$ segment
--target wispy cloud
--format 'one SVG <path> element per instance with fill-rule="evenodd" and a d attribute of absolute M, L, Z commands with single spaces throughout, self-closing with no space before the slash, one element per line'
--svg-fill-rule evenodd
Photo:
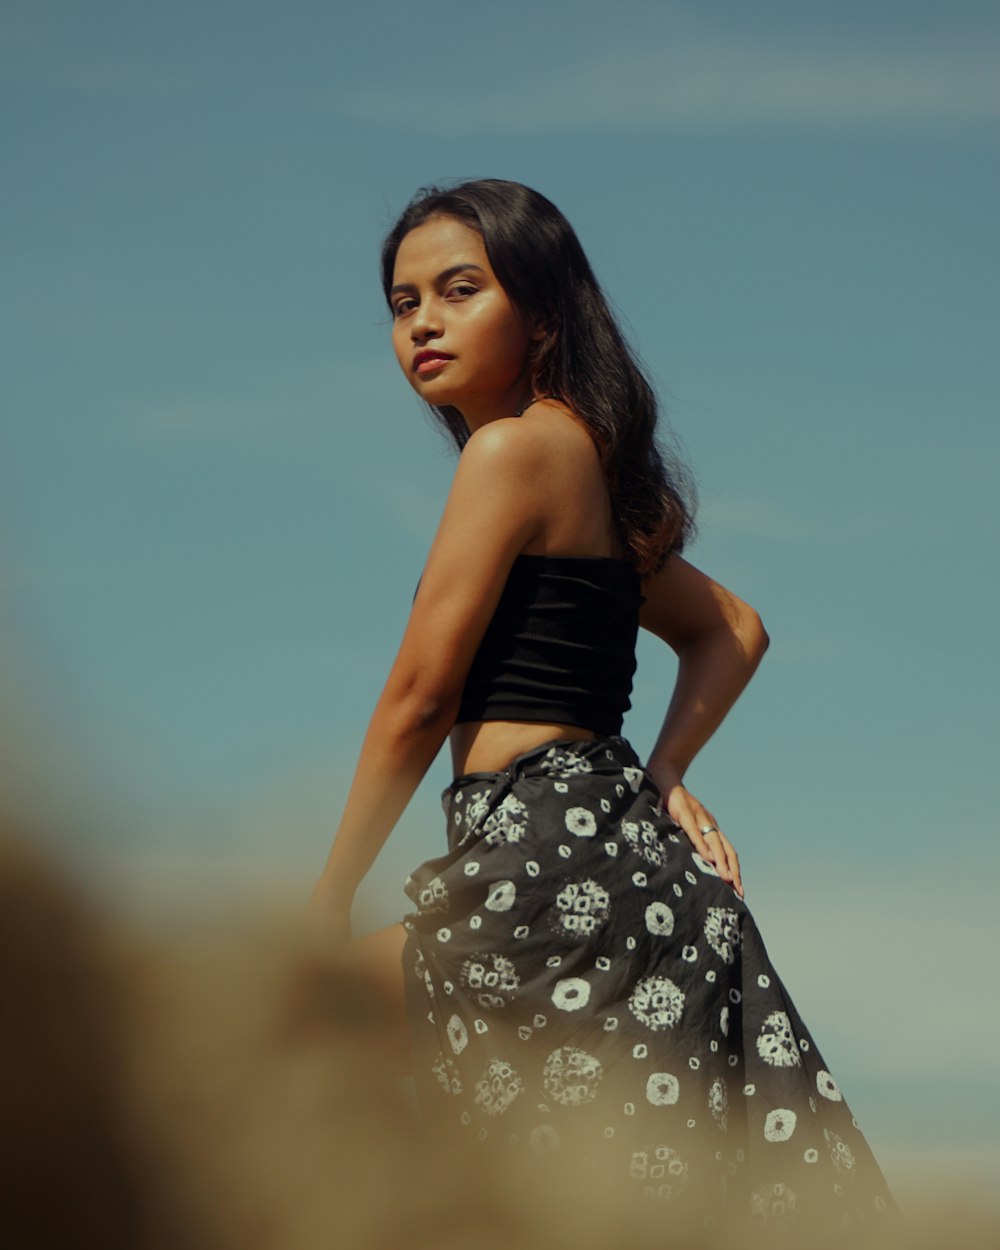
<path fill-rule="evenodd" d="M 538 132 L 590 129 L 689 130 L 782 128 L 804 130 L 893 130 L 923 125 L 948 128 L 1000 119 L 1000 54 L 990 49 L 933 50 L 886 47 L 776 46 L 775 42 L 688 37 L 660 48 L 620 48 L 532 81 L 530 91 L 520 82 L 464 99 L 461 107 L 435 111 L 434 132 Z M 358 119 L 425 128 L 426 116 L 406 92 L 364 88 L 342 93 L 334 101 L 341 110 Z"/>
<path fill-rule="evenodd" d="M 210 88 L 213 81 L 205 68 L 176 62 L 164 63 L 154 50 L 129 54 L 110 48 L 96 48 L 82 33 L 75 47 L 70 40 L 53 41 L 41 30 L 29 26 L 13 27 L 9 22 L 4 26 L 0 70 L 0 81 L 7 85 L 18 85 L 76 93 L 87 96 L 116 98 L 135 101 L 172 102 Z"/>
<path fill-rule="evenodd" d="M 809 527 L 803 518 L 795 516 L 778 501 L 763 497 L 744 496 L 740 497 L 730 495 L 702 501 L 699 513 L 699 522 L 704 533 L 725 538 L 731 536 L 796 541 L 809 540 Z"/>
<path fill-rule="evenodd" d="M 240 411 L 235 407 L 188 401 L 158 403 L 139 413 L 131 427 L 136 434 L 154 437 L 194 437 L 228 435 L 246 428 L 249 423 L 245 409 Z"/>
<path fill-rule="evenodd" d="M 440 519 L 443 503 L 443 493 L 436 483 L 404 479 L 398 474 L 381 474 L 368 482 L 367 487 L 369 498 L 378 503 L 384 515 L 396 522 L 402 534 L 414 540 L 417 546 L 422 549 L 427 547 Z"/>

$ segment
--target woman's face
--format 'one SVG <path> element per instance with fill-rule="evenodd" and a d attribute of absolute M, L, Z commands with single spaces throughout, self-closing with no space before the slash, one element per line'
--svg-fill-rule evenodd
<path fill-rule="evenodd" d="M 393 314 L 393 346 L 400 365 L 413 388 L 430 405 L 457 407 L 472 429 L 492 418 L 513 415 L 531 398 L 528 353 L 531 342 L 543 334 L 530 328 L 508 297 L 492 270 L 480 233 L 453 217 L 434 217 L 405 234 L 396 254 L 390 298 Z"/>

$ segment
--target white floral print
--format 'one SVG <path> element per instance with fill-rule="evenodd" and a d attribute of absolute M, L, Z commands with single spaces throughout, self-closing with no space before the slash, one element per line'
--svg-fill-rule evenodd
<path fill-rule="evenodd" d="M 756 1187 L 751 1195 L 751 1212 L 754 1219 L 761 1222 L 784 1222 L 795 1213 L 797 1206 L 797 1195 L 786 1182 L 780 1181 Z"/>
<path fill-rule="evenodd" d="M 515 795 L 511 793 L 506 795 L 497 807 L 482 823 L 486 842 L 492 845 L 497 845 L 504 842 L 517 842 L 525 835 L 528 818 L 527 806 Z"/>
<path fill-rule="evenodd" d="M 622 770 L 623 775 L 629 787 L 633 793 L 638 793 L 642 780 L 643 774 L 642 769 L 625 766 Z"/>
<path fill-rule="evenodd" d="M 687 1178 L 688 1165 L 673 1147 L 665 1144 L 658 1144 L 652 1152 L 642 1150 L 632 1152 L 629 1171 L 632 1179 L 641 1182 L 648 1181 L 659 1182 L 663 1187 L 660 1193 L 649 1196 L 668 1197 L 672 1189 L 683 1186 Z"/>
<path fill-rule="evenodd" d="M 494 884 L 485 902 L 485 907 L 492 912 L 507 912 L 513 907 L 517 893 L 515 883 L 510 880 L 502 880 Z"/>
<path fill-rule="evenodd" d="M 584 807 L 573 807 L 566 812 L 565 819 L 566 828 L 572 833 L 579 837 L 592 838 L 596 832 L 596 819 L 593 813 Z"/>
<path fill-rule="evenodd" d="M 796 1126 L 797 1118 L 795 1111 L 787 1108 L 776 1108 L 767 1113 L 763 1131 L 764 1139 L 771 1142 L 783 1142 L 790 1138 Z"/>
<path fill-rule="evenodd" d="M 827 1143 L 832 1161 L 837 1170 L 843 1172 L 852 1171 L 855 1166 L 855 1157 L 853 1152 L 844 1140 L 832 1128 L 824 1127 L 824 1137 Z"/>
<path fill-rule="evenodd" d="M 658 1072 L 650 1075 L 647 1080 L 646 1089 L 646 1098 L 654 1106 L 674 1105 L 678 1100 L 679 1094 L 679 1082 L 676 1076 L 665 1072 Z"/>
<path fill-rule="evenodd" d="M 561 1144 L 561 1139 L 557 1131 L 551 1125 L 543 1124 L 532 1129 L 529 1135 L 529 1145 L 534 1152 L 539 1154 L 546 1153 L 557 1147 Z"/>
<path fill-rule="evenodd" d="M 432 1071 L 446 1092 L 452 1095 L 457 1095 L 461 1094 L 463 1087 L 459 1071 L 454 1060 L 440 1052 L 438 1059 L 432 1066 Z"/>
<path fill-rule="evenodd" d="M 652 934 L 658 936 L 670 936 L 674 930 L 674 914 L 670 907 L 662 901 L 655 901 L 647 906 L 645 910 L 645 921 L 648 931 Z"/>
<path fill-rule="evenodd" d="M 485 790 L 476 793 L 472 796 L 465 808 L 465 824 L 468 832 L 477 828 L 489 810 L 488 798 L 490 793 Z"/>
<path fill-rule="evenodd" d="M 463 962 L 460 981 L 471 996 L 481 1007 L 495 1009 L 504 1007 L 516 992 L 519 984 L 519 978 L 512 962 L 506 957 L 497 953 L 477 954 Z"/>
<path fill-rule="evenodd" d="M 591 878 L 580 881 L 566 881 L 556 896 L 554 904 L 554 924 L 559 932 L 577 938 L 591 937 L 609 918 L 610 900 L 608 892 Z"/>
<path fill-rule="evenodd" d="M 446 909 L 448 902 L 448 890 L 440 876 L 434 876 L 419 890 L 418 899 L 418 906 L 422 911 L 428 912 Z"/>
<path fill-rule="evenodd" d="M 579 1106 L 593 1100 L 597 1093 L 597 1088 L 603 1074 L 602 1066 L 596 1058 L 579 1047 L 563 1046 L 550 1053 L 545 1062 L 543 1070 L 543 1084 L 546 1093 L 558 1103 L 564 1106 Z"/>
<path fill-rule="evenodd" d="M 565 779 L 582 774 L 590 773 L 593 767 L 590 761 L 581 754 L 569 748 L 550 747 L 544 758 L 539 764 L 539 771 L 544 774 Z"/>
<path fill-rule="evenodd" d="M 686 996 L 673 981 L 666 977 L 653 975 L 639 979 L 628 1000 L 629 1008 L 640 1022 L 654 1031 L 675 1027 L 681 1020 Z"/>
<path fill-rule="evenodd" d="M 774 1067 L 789 1067 L 801 1064 L 799 1051 L 793 1039 L 790 1021 L 786 1012 L 778 1010 L 770 1013 L 765 1020 L 756 1041 L 758 1054 L 765 1062 Z"/>
<path fill-rule="evenodd" d="M 468 1042 L 468 1032 L 465 1024 L 457 1014 L 453 1014 L 449 1020 L 446 1028 L 448 1039 L 453 1051 L 457 1056 L 464 1050 Z"/>
<path fill-rule="evenodd" d="M 737 913 L 733 909 L 711 906 L 707 910 L 707 915 L 704 926 L 705 935 L 712 948 L 728 965 L 735 961 L 736 951 L 740 943 L 739 921 Z"/>
<path fill-rule="evenodd" d="M 524 1081 L 508 1061 L 498 1058 L 492 1058 L 477 1084 L 475 1095 L 475 1102 L 489 1117 L 504 1113 L 517 1096 L 524 1088 Z"/>
<path fill-rule="evenodd" d="M 824 1069 L 819 1069 L 816 1080 L 818 1092 L 824 1097 L 832 1101 L 842 1101 L 842 1095 L 837 1084 L 831 1074 Z"/>
<path fill-rule="evenodd" d="M 708 1100 L 710 1112 L 716 1122 L 724 1132 L 728 1126 L 728 1090 L 722 1078 L 715 1078 L 710 1086 Z"/>
<path fill-rule="evenodd" d="M 571 977 L 559 980 L 553 989 L 551 999 L 554 1005 L 561 1010 L 570 1011 L 579 1010 L 586 1006 L 589 1000 L 591 989 L 590 985 L 585 979 L 577 977 Z"/>
<path fill-rule="evenodd" d="M 654 824 L 644 819 L 639 821 L 623 821 L 621 825 L 622 834 L 630 848 L 644 859 L 646 863 L 656 867 L 662 867 L 665 862 L 665 852 Z"/>

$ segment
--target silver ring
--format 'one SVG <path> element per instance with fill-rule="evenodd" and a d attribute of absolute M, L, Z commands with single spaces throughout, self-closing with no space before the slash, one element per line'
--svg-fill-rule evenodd
<path fill-rule="evenodd" d="M 708 825 L 700 828 L 701 835 L 706 836 L 711 832 L 719 833 L 718 828 L 714 825 Z"/>

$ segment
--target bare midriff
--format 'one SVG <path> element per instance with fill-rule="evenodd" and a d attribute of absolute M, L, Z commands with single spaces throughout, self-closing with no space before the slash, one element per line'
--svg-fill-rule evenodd
<path fill-rule="evenodd" d="M 475 772 L 492 772 L 504 770 L 516 756 L 554 739 L 591 740 L 597 736 L 595 731 L 577 726 L 533 722 L 499 721 L 473 721 L 457 724 L 451 729 L 450 740 L 454 777 Z"/>

